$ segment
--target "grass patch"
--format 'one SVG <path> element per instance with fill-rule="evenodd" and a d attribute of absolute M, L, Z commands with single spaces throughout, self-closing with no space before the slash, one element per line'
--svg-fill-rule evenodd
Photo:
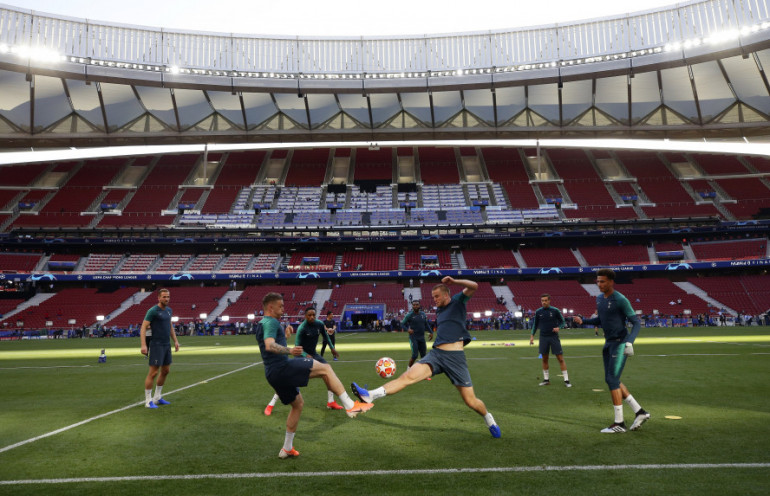
<path fill-rule="evenodd" d="M 625 384 L 653 417 L 639 432 L 601 436 L 598 431 L 612 421 L 612 408 L 602 373 L 601 340 L 588 330 L 566 330 L 562 339 L 573 389 L 563 388 L 555 358 L 551 364 L 551 387 L 537 387 L 541 373 L 536 347 L 529 347 L 527 331 L 473 332 L 476 339 L 466 350 L 477 395 L 484 400 L 502 428 L 503 439 L 492 439 L 482 419 L 466 407 L 445 375 L 377 401 L 373 409 L 355 419 L 325 409 L 326 393 L 322 382 L 314 380 L 302 391 L 306 404 L 294 445 L 303 455 L 295 460 L 278 460 L 288 408 L 278 403 L 271 418 L 261 413 L 273 393 L 266 382 L 253 336 L 184 337 L 165 388 L 171 405 L 152 411 L 136 406 L 0 453 L 0 481 L 55 478 L 146 477 L 150 480 L 0 485 L 0 494 L 103 494 L 107 483 L 112 494 L 162 491 L 167 494 L 248 494 L 295 490 L 305 493 L 359 492 L 365 483 L 370 494 L 436 493 L 441 494 L 540 494 L 560 488 L 572 494 L 662 493 L 761 494 L 770 482 L 770 468 L 680 468 L 600 470 L 432 473 L 448 469 L 527 469 L 541 466 L 648 465 L 770 463 L 765 439 L 770 432 L 770 406 L 763 392 L 770 372 L 768 328 L 644 329 L 623 374 Z M 141 401 L 148 362 L 139 353 L 139 339 L 0 342 L 1 419 L 0 444 L 2 448 Z M 395 358 L 402 373 L 410 353 L 405 334 L 372 334 L 341 334 L 337 340 L 342 361 L 331 363 L 345 385 L 353 380 L 375 387 L 385 382 L 373 372 L 376 359 L 385 355 Z M 206 478 L 202 480 L 168 480 L 163 477 L 203 475 L 252 474 L 241 478 Z M 372 470 L 421 470 L 415 474 L 368 474 Z M 106 348 L 107 364 L 96 364 L 100 349 Z M 342 476 L 322 475 L 339 471 L 356 472 Z M 666 420 L 665 415 L 681 416 L 682 420 Z M 633 417 L 626 407 L 627 423 Z"/>

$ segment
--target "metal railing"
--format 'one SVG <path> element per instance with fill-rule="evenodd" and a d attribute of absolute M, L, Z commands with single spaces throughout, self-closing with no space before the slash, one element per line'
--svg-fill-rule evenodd
<path fill-rule="evenodd" d="M 519 64 L 533 64 L 650 49 L 696 37 L 705 37 L 716 33 L 751 28 L 769 19 L 767 0 L 708 0 L 687 2 L 664 8 L 582 22 L 506 30 L 413 37 L 361 37 L 333 38 L 290 36 L 261 37 L 248 35 L 171 30 L 102 22 L 51 15 L 0 4 L 0 45 L 37 47 L 57 51 L 64 55 L 99 60 L 228 71 L 254 71 L 298 74 L 327 73 L 354 74 L 420 71 L 437 71 L 501 67 Z"/>

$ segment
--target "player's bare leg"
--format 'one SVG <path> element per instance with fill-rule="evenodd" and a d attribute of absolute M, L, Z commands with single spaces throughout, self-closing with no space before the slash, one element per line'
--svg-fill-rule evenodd
<path fill-rule="evenodd" d="M 319 377 L 325 382 L 327 389 L 339 397 L 343 407 L 350 417 L 354 417 L 358 414 L 371 408 L 371 404 L 361 404 L 352 400 L 349 396 L 335 372 L 329 364 L 324 364 L 315 360 L 309 374 L 309 378 L 314 378 Z"/>
<path fill-rule="evenodd" d="M 560 367 L 565 383 L 566 387 L 572 387 L 572 386 L 569 380 L 566 363 L 564 359 L 563 354 L 558 354 L 556 356 L 559 363 Z"/>
<path fill-rule="evenodd" d="M 483 401 L 476 396 L 473 387 L 456 386 L 463 400 L 467 406 L 477 412 L 484 418 L 488 428 L 493 437 L 497 438 L 501 438 L 501 432 L 492 415 L 488 411 Z"/>
<path fill-rule="evenodd" d="M 383 386 L 386 394 L 389 395 L 394 394 L 411 385 L 424 380 L 427 378 L 432 376 L 432 369 L 429 364 L 417 363 L 397 378 L 388 382 Z"/>

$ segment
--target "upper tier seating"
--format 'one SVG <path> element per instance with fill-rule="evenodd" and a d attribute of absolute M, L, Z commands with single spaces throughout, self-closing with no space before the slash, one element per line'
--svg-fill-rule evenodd
<path fill-rule="evenodd" d="M 467 249 L 462 251 L 462 255 L 467 267 L 471 269 L 504 268 L 514 268 L 518 267 L 517 261 L 511 250 L 495 249 Z"/>
<path fill-rule="evenodd" d="M 578 266 L 579 262 L 569 248 L 551 247 L 539 248 L 521 247 L 519 252 L 529 267 L 551 267 Z"/>
<path fill-rule="evenodd" d="M 749 259 L 764 258 L 766 255 L 766 246 L 767 240 L 764 238 L 758 239 L 722 241 L 698 243 L 691 243 L 691 247 L 698 260 L 728 260 Z"/>
<path fill-rule="evenodd" d="M 602 265 L 650 264 L 649 254 L 645 245 L 616 245 L 584 246 L 579 247 L 579 250 L 589 265 L 597 266 Z"/>

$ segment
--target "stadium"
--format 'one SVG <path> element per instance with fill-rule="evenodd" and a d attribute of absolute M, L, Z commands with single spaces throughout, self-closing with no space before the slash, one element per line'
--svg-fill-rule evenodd
<path fill-rule="evenodd" d="M 143 489 L 208 494 L 289 488 L 318 492 L 327 484 L 347 493 L 373 483 L 372 494 L 413 492 L 542 493 L 555 481 L 580 494 L 617 493 L 618 485 L 631 492 L 758 494 L 769 479 L 770 465 L 762 439 L 770 412 L 762 399 L 770 309 L 770 146 L 770 84 L 763 66 L 770 63 L 770 10 L 761 0 L 706 0 L 593 19 L 522 28 L 408 36 L 258 36 L 120 24 L 0 5 L 0 376 L 7 385 L 0 443 L 0 484 L 14 494 L 97 492 L 135 493 Z M 381 404 L 353 423 L 321 408 L 319 386 L 310 384 L 298 437 L 305 451 L 291 467 L 275 459 L 273 447 L 283 433 L 283 420 L 259 413 L 270 396 L 254 338 L 265 294 L 278 291 L 285 301 L 284 321 L 297 327 L 309 305 L 339 322 L 337 375 L 380 385 L 372 370 L 378 357 L 391 356 L 405 369 L 410 345 L 399 324 L 412 301 L 422 301 L 429 319 L 437 318 L 430 291 L 446 276 L 476 281 L 480 286 L 467 305 L 468 357 L 478 388 L 503 428 L 502 444 L 479 435 L 441 378 Z M 622 440 L 595 439 L 607 405 L 595 332 L 572 321 L 596 313 L 596 272 L 605 267 L 617 272 L 616 289 L 628 298 L 643 327 L 627 372 L 640 396 L 651 401 L 654 423 Z M 174 356 L 172 406 L 149 413 L 135 403 L 147 361 L 136 352 L 142 319 L 163 288 L 168 288 L 182 350 Z M 538 359 L 526 343 L 541 294 L 549 293 L 566 318 L 565 348 L 575 389 L 537 389 Z M 148 456 L 146 445 L 156 442 L 159 428 L 177 440 Z"/>

